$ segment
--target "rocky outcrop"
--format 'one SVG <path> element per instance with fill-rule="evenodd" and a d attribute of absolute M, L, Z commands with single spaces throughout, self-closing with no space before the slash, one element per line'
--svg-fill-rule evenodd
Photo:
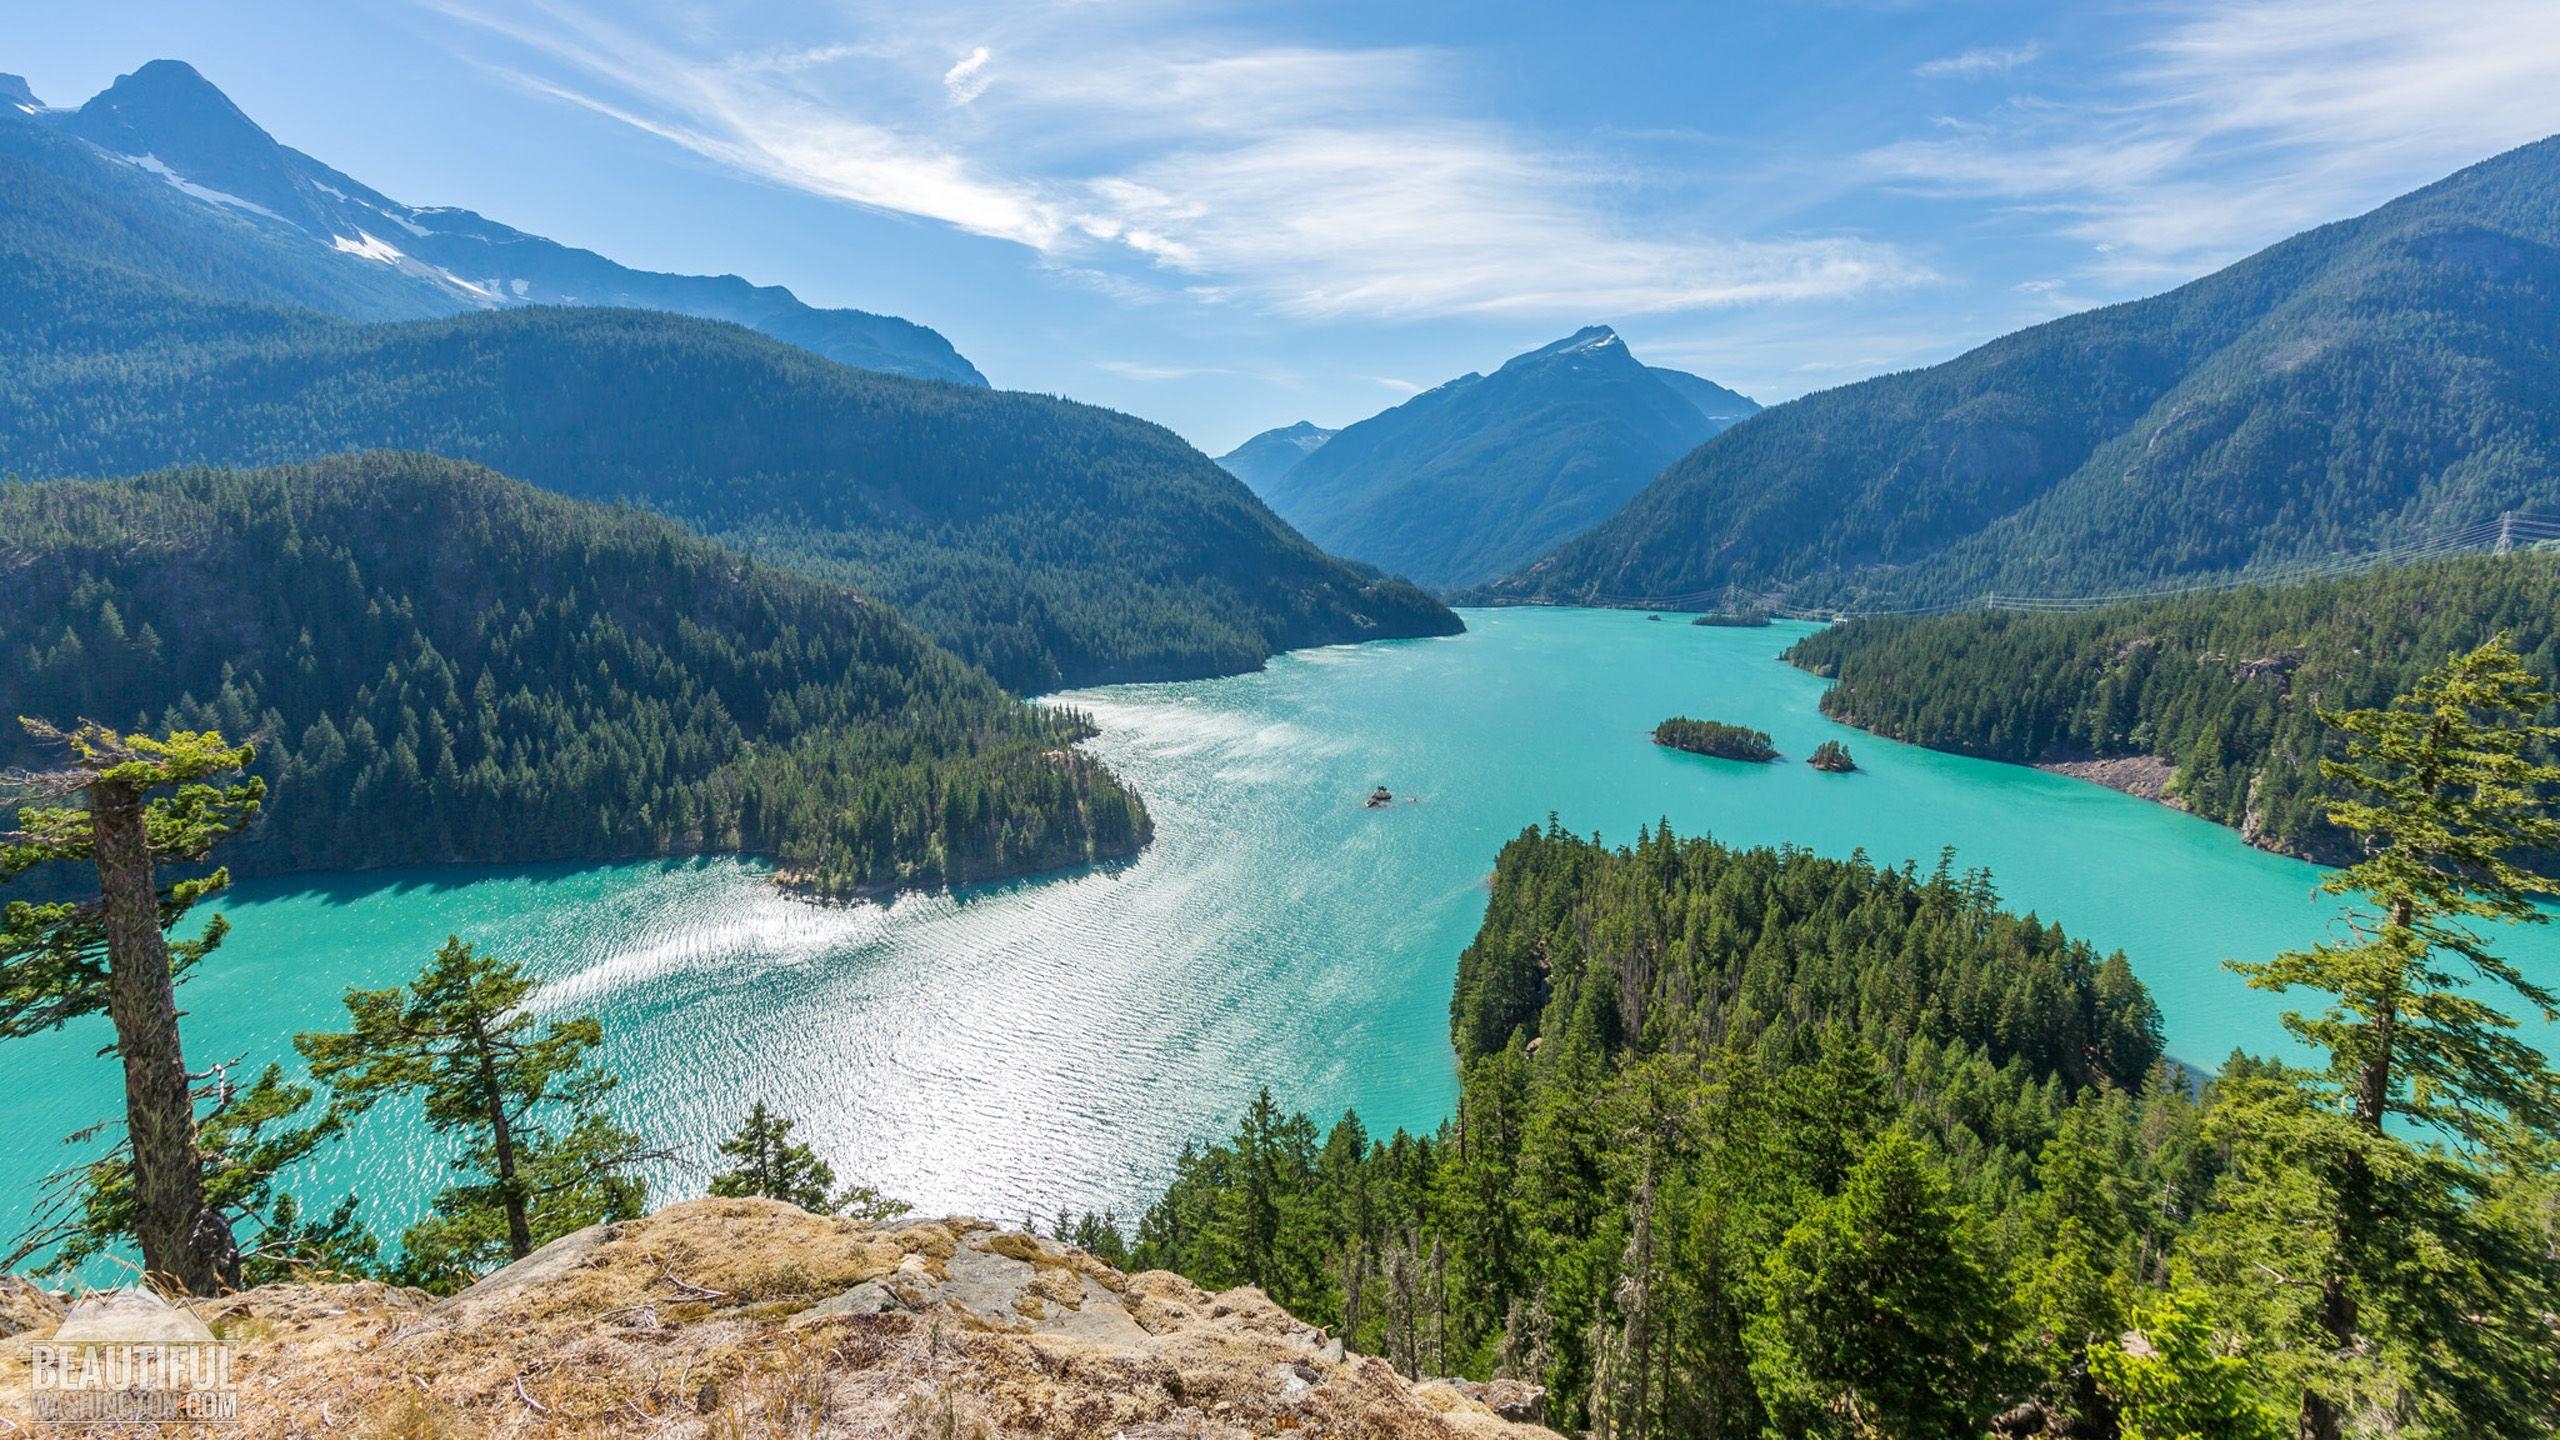
<path fill-rule="evenodd" d="M 1127 1275 L 1060 1243 L 963 1219 L 872 1226 L 757 1200 L 703 1200 L 567 1237 L 447 1300 L 378 1284 L 277 1285 L 190 1307 L 236 1348 L 240 1436 L 709 1437 L 914 1437 L 918 1440 L 1231 1440 L 1278 1435 L 1382 1440 L 1553 1440 L 1551 1432 L 1520 1422 L 1542 1398 L 1526 1385 L 1414 1382 L 1291 1316 L 1250 1287 L 1213 1294 L 1165 1271 Z M 0 1315 L 37 1321 L 0 1345 L 0 1417 L 29 1411 L 28 1347 L 61 1319 L 50 1299 L 10 1309 L 18 1292 L 0 1288 Z"/>
<path fill-rule="evenodd" d="M 66 1308 L 50 1294 L 15 1276 L 0 1276 L 0 1339 L 34 1333 L 49 1333 L 63 1321 Z"/>
<path fill-rule="evenodd" d="M 2040 762 L 2033 768 L 2086 780 L 2183 811 L 2187 809 L 2186 803 L 2169 790 L 2177 769 L 2171 761 L 2148 754 Z"/>

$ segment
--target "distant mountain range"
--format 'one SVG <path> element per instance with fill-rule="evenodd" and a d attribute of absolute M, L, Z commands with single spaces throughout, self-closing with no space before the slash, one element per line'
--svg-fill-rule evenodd
<path fill-rule="evenodd" d="M 1506 362 L 1493 375 L 1467 374 L 1324 439 L 1311 425 L 1265 433 L 1222 462 L 1247 479 L 1279 513 L 1320 545 L 1432 587 L 1455 589 L 1497 578 L 1612 514 L 1668 463 L 1759 408 L 1749 399 L 1698 377 L 1640 363 L 1608 326 L 1595 326 Z M 1295 463 L 1286 463 L 1291 444 L 1305 446 Z"/>
<path fill-rule="evenodd" d="M 2311 230 L 2164 295 L 2068 317 L 2007 336 L 1938 366 L 1878 378 L 1777 406 L 1699 447 L 1601 525 L 1481 592 L 1491 599 L 1709 606 L 1738 593 L 1815 604 L 1894 606 L 1969 599 L 1983 593 L 2085 595 L 2359 550 L 2490 520 L 2511 509 L 2560 509 L 2560 140 L 2546 140 L 2472 166 L 2361 217 Z"/>
<path fill-rule="evenodd" d="M 45 157 L 64 178 L 96 184 L 80 162 L 95 157 L 156 180 L 178 207 L 240 223 L 249 234 L 279 247 L 319 251 L 322 263 L 303 267 L 310 281 L 297 301 L 345 318 L 367 320 L 424 318 L 527 305 L 585 305 L 645 308 L 739 323 L 842 363 L 891 373 L 984 386 L 987 380 L 941 336 L 909 321 L 860 311 L 813 309 L 781 287 L 755 286 L 735 276 L 703 277 L 646 272 L 491 221 L 467 209 L 405 205 L 274 139 L 188 64 L 155 59 L 76 109 L 45 110 L 18 76 L 0 76 L 0 102 L 86 144 L 84 156 L 57 152 Z"/>
<path fill-rule="evenodd" d="M 858 370 L 732 324 L 642 309 L 520 306 L 403 323 L 336 319 L 354 299 L 403 300 L 419 282 L 392 267 L 277 238 L 276 222 L 185 196 L 157 172 L 117 162 L 17 106 L 0 110 L 0 473 L 33 479 L 116 476 L 178 464 L 271 465 L 366 449 L 408 449 L 478 462 L 556 492 L 647 507 L 772 563 L 855 585 L 1015 690 L 1238 672 L 1287 647 L 1459 630 L 1457 618 L 1421 591 L 1328 556 L 1283 524 L 1238 481 L 1160 426 L 1065 400 Z"/>
<path fill-rule="evenodd" d="M 1218 463 L 1259 493 L 1341 432 L 1304 421 L 1257 434 L 1227 454 L 1217 457 Z"/>

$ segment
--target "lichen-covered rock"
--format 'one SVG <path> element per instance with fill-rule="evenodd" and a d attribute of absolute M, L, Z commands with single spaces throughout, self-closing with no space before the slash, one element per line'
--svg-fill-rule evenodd
<path fill-rule="evenodd" d="M 1504 1419 L 1530 1425 L 1544 1423 L 1547 1394 L 1545 1388 L 1526 1381 L 1509 1378 L 1497 1378 L 1487 1381 L 1460 1379 L 1426 1382 L 1426 1385 L 1443 1384 L 1463 1397 L 1481 1404 Z"/>
<path fill-rule="evenodd" d="M 65 1306 L 52 1295 L 16 1276 L 0 1276 L 0 1338 L 28 1335 L 48 1335 L 65 1317 Z"/>
<path fill-rule="evenodd" d="M 1286 1435 L 1298 1440 L 1552 1440 L 1458 1383 L 1415 1384 L 1376 1358 L 1353 1356 L 1249 1287 L 1215 1294 L 1162 1271 L 1129 1276 L 1063 1244 L 962 1219 L 872 1226 L 759 1200 L 701 1200 L 569 1237 L 446 1301 L 382 1284 L 278 1285 L 188 1307 L 235 1346 L 241 1435 L 572 1437 L 935 1437 L 939 1440 L 1227 1440 Z M 26 1343 L 0 1342 L 0 1415 L 22 1423 L 28 1409 Z"/>

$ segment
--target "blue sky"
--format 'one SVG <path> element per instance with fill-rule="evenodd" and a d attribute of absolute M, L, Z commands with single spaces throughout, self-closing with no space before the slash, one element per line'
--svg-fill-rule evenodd
<path fill-rule="evenodd" d="M 1690 369 L 1769 401 L 1943 358 L 2025 323 L 2166 288 L 2306 226 L 2351 214 L 2496 151 L 2560 130 L 2560 3 L 2477 0 L 2458 6 L 2290 0 L 2214 4 L 1830 3 L 1145 3 L 620 3 L 573 0 L 268 0 L 255 7 L 172 0 L 36 7 L 11 0 L 0 60 L 52 104 L 74 104 L 149 57 L 188 59 L 276 135 L 408 203 L 458 205 L 637 265 L 786 283 L 811 302 L 898 313 L 942 330 L 999 385 L 1060 393 L 1162 420 L 1211 452 L 1300 417 L 1336 426 L 1593 321 L 1614 324 L 1643 359 Z"/>

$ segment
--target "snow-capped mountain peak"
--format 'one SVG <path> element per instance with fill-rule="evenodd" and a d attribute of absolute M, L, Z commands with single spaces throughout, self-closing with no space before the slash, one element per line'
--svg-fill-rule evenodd
<path fill-rule="evenodd" d="M 361 283 L 368 319 L 385 307 L 420 316 L 528 304 L 577 304 L 656 309 L 746 324 L 832 359 L 867 368 L 984 386 L 986 380 L 937 333 L 904 320 L 857 311 L 812 309 L 779 287 L 755 287 L 733 276 L 681 276 L 631 270 L 602 256 L 512 229 L 459 206 L 406 206 L 272 137 L 189 64 L 157 59 L 125 76 L 75 111 L 45 111 L 15 77 L 0 77 L 0 103 L 94 146 L 109 158 L 155 176 L 192 200 L 277 234 L 278 243 L 307 244 L 370 270 Z"/>

